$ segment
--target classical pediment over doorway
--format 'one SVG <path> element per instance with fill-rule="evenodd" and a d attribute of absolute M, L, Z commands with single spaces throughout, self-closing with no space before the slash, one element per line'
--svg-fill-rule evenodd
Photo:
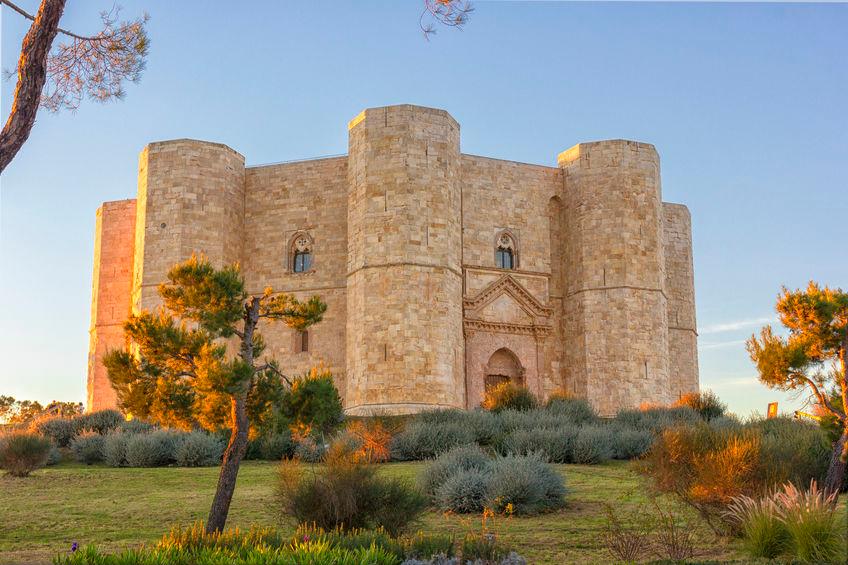
<path fill-rule="evenodd" d="M 538 301 L 524 286 L 508 273 L 484 287 L 477 295 L 464 299 L 464 324 L 466 330 L 544 336 L 551 331 L 550 321 L 552 309 Z"/>

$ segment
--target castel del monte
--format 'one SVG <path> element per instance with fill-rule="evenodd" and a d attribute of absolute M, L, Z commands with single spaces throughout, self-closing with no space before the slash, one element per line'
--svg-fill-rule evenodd
<path fill-rule="evenodd" d="M 438 407 L 474 408 L 480 404 L 486 387 L 507 380 L 522 384 L 542 399 L 559 390 L 587 399 L 602 416 L 646 403 L 665 404 L 699 388 L 690 213 L 686 206 L 662 201 L 659 154 L 650 143 L 617 139 L 551 147 L 557 166 L 542 166 L 461 153 L 459 123 L 445 110 L 407 105 L 368 108 L 350 121 L 348 155 L 246 167 L 244 156 L 223 144 L 185 139 L 149 143 L 139 154 L 137 198 L 103 203 L 97 211 L 87 405 L 90 411 L 117 405 L 102 359 L 107 350 L 124 346 L 123 322 L 131 312 L 158 307 L 157 288 L 172 265 L 200 252 L 217 265 L 239 263 L 249 292 L 260 294 L 267 285 L 303 299 L 316 294 L 329 306 L 322 322 L 302 333 L 279 324 L 266 330 L 267 352 L 296 375 L 321 362 L 332 371 L 348 415 L 411 413 Z"/>

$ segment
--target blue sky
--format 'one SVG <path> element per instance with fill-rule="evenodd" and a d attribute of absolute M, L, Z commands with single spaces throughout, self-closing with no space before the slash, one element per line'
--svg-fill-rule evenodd
<path fill-rule="evenodd" d="M 848 5 L 479 2 L 465 31 L 442 29 L 428 42 L 419 33 L 420 1 L 279 3 L 143 2 L 121 0 L 126 17 L 149 11 L 151 50 L 142 83 L 129 86 L 125 101 L 103 105 L 86 102 L 76 113 L 41 114 L 27 144 L 0 179 L 0 394 L 43 400 L 84 400 L 95 210 L 102 201 L 135 197 L 137 154 L 150 141 L 188 136 L 227 143 L 254 164 L 347 152 L 347 121 L 365 107 L 407 102 L 446 109 L 462 124 L 462 151 L 554 166 L 557 153 L 581 141 L 623 137 L 656 144 L 662 158 L 664 200 L 686 203 L 692 211 L 702 387 L 714 389 L 738 413 L 764 412 L 767 401 L 780 400 L 784 409 L 793 405 L 788 397 L 759 386 L 742 340 L 774 317 L 773 305 L 780 286 L 803 287 L 809 279 L 848 288 L 846 166 L 848 135 L 845 101 L 848 90 Z M 71 1 L 61 26 L 83 32 L 96 30 L 98 10 L 111 8 L 111 1 Z M 27 23 L 2 8 L 2 67 L 13 69 Z M 2 117 L 8 114 L 14 83 L 2 83 Z M 37 0 L 20 0 L 22 6 L 35 12 Z"/>

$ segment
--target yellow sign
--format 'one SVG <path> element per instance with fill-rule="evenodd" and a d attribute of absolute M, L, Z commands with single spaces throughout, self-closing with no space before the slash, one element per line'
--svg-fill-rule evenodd
<path fill-rule="evenodd" d="M 773 402 L 768 404 L 767 417 L 769 419 L 776 418 L 778 415 L 778 404 L 777 402 Z"/>

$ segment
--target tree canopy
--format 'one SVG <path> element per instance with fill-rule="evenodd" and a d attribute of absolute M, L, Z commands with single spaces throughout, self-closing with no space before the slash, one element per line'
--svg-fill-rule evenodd
<path fill-rule="evenodd" d="M 788 331 L 787 338 L 776 334 L 770 326 L 763 327 L 759 336 L 753 335 L 747 342 L 747 348 L 752 360 L 756 364 L 760 381 L 768 387 L 784 391 L 799 391 L 808 390 L 821 410 L 831 415 L 844 432 L 834 447 L 834 455 L 828 475 L 826 488 L 836 488 L 840 485 L 848 453 L 848 381 L 846 377 L 846 365 L 848 353 L 848 294 L 838 288 L 833 289 L 810 282 L 806 290 L 790 290 L 783 288 L 777 300 L 776 309 L 781 323 Z"/>
<path fill-rule="evenodd" d="M 259 321 L 281 322 L 299 331 L 321 321 L 327 306 L 316 295 L 303 303 L 291 295 L 268 288 L 259 296 L 248 295 L 238 264 L 215 268 L 204 256 L 195 256 L 174 266 L 168 273 L 168 281 L 157 288 L 163 305 L 155 312 L 145 310 L 130 316 L 123 327 L 129 346 L 122 350 L 110 350 L 103 359 L 121 408 L 137 417 L 184 428 L 199 426 L 209 430 L 230 429 L 231 437 L 224 455 L 218 489 L 207 526 L 210 531 L 223 529 L 240 462 L 246 450 L 249 428 L 272 416 L 272 411 L 290 382 L 273 359 L 264 359 L 265 342 L 258 330 Z"/>

